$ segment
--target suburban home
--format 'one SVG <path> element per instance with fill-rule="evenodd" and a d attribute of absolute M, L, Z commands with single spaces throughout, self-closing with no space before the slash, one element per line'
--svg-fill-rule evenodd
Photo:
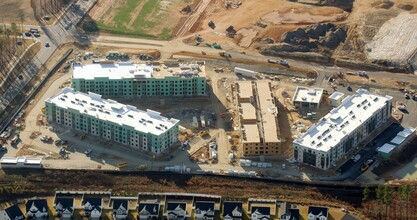
<path fill-rule="evenodd" d="M 48 216 L 48 208 L 46 199 L 31 199 L 26 202 L 26 215 L 28 219 L 46 219 Z"/>
<path fill-rule="evenodd" d="M 235 201 L 225 201 L 227 202 L 223 202 L 223 219 L 226 220 L 241 220 L 243 215 L 242 206 L 243 208 L 243 202 Z"/>
<path fill-rule="evenodd" d="M 187 218 L 188 216 L 186 210 L 186 203 L 184 202 L 168 202 L 167 205 L 167 210 L 166 212 L 168 220 L 183 220 Z"/>
<path fill-rule="evenodd" d="M 0 219 L 5 220 L 24 220 L 25 218 L 24 214 L 22 212 L 19 207 L 16 204 L 0 212 Z"/>
<path fill-rule="evenodd" d="M 160 204 L 158 203 L 139 203 L 138 206 L 138 219 L 141 220 L 146 220 L 150 219 L 155 220 L 159 218 L 159 214 Z"/>
<path fill-rule="evenodd" d="M 327 207 L 309 206 L 308 211 L 308 220 L 327 220 L 328 216 L 328 209 Z"/>
<path fill-rule="evenodd" d="M 98 197 L 84 197 L 83 201 L 84 207 L 84 212 L 85 216 L 89 217 L 89 219 L 100 219 L 102 212 L 102 198 Z"/>
<path fill-rule="evenodd" d="M 285 213 L 281 214 L 280 219 L 281 220 L 299 220 L 300 218 L 300 216 L 299 209 L 291 208 L 289 209 Z"/>
<path fill-rule="evenodd" d="M 66 197 L 56 197 L 55 200 L 54 205 L 57 216 L 64 220 L 72 218 L 74 210 L 74 198 Z"/>
<path fill-rule="evenodd" d="M 263 207 L 253 206 L 251 209 L 251 220 L 269 220 L 270 218 L 270 207 Z"/>
<path fill-rule="evenodd" d="M 124 199 L 114 199 L 113 202 L 113 219 L 116 220 L 123 220 L 127 219 L 128 213 L 128 200 Z"/>
<path fill-rule="evenodd" d="M 206 202 L 200 201 L 195 203 L 195 219 L 198 220 L 214 220 L 214 212 L 215 202 Z"/>

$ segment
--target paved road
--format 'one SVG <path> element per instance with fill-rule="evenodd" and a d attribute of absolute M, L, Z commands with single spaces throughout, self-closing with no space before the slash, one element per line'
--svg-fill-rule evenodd
<path fill-rule="evenodd" d="M 98 0 L 92 0 L 88 1 L 79 1 L 79 3 L 71 5 L 68 9 L 53 25 L 47 26 L 25 26 L 25 30 L 31 27 L 41 29 L 41 36 L 35 40 L 42 42 L 42 46 L 40 50 L 32 60 L 26 66 L 21 72 L 22 80 L 15 80 L 0 98 L 0 114 L 28 83 L 32 78 L 43 66 L 57 48 L 58 46 L 75 40 L 74 36 L 78 37 L 79 35 L 76 30 L 75 25 L 81 21 L 85 14 L 94 4 Z M 71 25 L 68 30 L 64 29 L 65 25 Z M 50 46 L 45 48 L 44 44 L 48 42 Z M 1 131 L 5 127 L 0 127 Z"/>

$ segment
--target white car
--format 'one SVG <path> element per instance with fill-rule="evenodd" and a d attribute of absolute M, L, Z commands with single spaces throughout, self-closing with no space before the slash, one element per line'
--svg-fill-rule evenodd
<path fill-rule="evenodd" d="M 92 153 L 92 149 L 87 149 L 84 153 L 87 155 L 91 154 Z"/>
<path fill-rule="evenodd" d="M 363 164 L 365 164 L 369 165 L 373 163 L 375 161 L 373 159 L 369 159 Z"/>
<path fill-rule="evenodd" d="M 362 155 L 358 154 L 352 157 L 352 158 L 355 163 L 359 161 L 361 157 L 361 156 Z"/>

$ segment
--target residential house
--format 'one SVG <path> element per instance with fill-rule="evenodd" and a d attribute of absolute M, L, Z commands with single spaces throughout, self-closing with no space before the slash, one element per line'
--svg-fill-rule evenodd
<path fill-rule="evenodd" d="M 114 199 L 113 202 L 113 219 L 116 220 L 123 220 L 127 219 L 128 213 L 128 200 L 126 199 Z"/>
<path fill-rule="evenodd" d="M 26 215 L 28 219 L 46 219 L 48 216 L 48 208 L 46 199 L 31 199 L 26 202 Z"/>
<path fill-rule="evenodd" d="M 84 207 L 84 214 L 90 218 L 88 219 L 94 219 L 92 220 L 98 219 L 96 220 L 100 219 L 102 212 L 102 198 L 98 197 L 84 197 L 83 201 Z"/>
<path fill-rule="evenodd" d="M 288 210 L 288 211 L 282 214 L 281 213 L 280 220 L 299 220 L 300 218 L 300 216 L 299 209 L 291 208 L 289 209 Z"/>
<path fill-rule="evenodd" d="M 251 220 L 269 220 L 270 218 L 270 207 L 266 207 L 252 206 L 251 211 Z"/>
<path fill-rule="evenodd" d="M 25 218 L 24 214 L 22 212 L 19 207 L 15 204 L 16 205 L 11 206 L 0 212 L 0 219 L 7 220 L 24 220 Z"/>
<path fill-rule="evenodd" d="M 73 215 L 74 209 L 74 198 L 66 197 L 58 197 L 56 198 L 55 199 L 54 206 L 58 217 L 61 217 L 59 218 L 65 220 L 67 219 L 71 219 Z"/>
<path fill-rule="evenodd" d="M 309 206 L 308 211 L 308 220 L 327 220 L 328 216 L 328 209 L 327 207 Z"/>
<path fill-rule="evenodd" d="M 209 202 L 197 201 L 195 205 L 195 219 L 198 220 L 214 220 L 214 212 L 215 202 Z"/>
<path fill-rule="evenodd" d="M 243 215 L 243 211 L 242 210 L 243 204 L 242 202 L 232 201 L 225 201 L 227 202 L 223 202 L 223 219 L 226 220 L 241 220 Z"/>
<path fill-rule="evenodd" d="M 159 218 L 159 214 L 160 204 L 158 203 L 139 203 L 138 206 L 138 219 L 141 220 L 146 220 L 150 219 L 155 220 Z"/>
<path fill-rule="evenodd" d="M 186 203 L 184 202 L 168 202 L 167 205 L 167 210 L 166 212 L 168 220 L 183 220 L 187 218 L 188 216 L 186 210 Z"/>

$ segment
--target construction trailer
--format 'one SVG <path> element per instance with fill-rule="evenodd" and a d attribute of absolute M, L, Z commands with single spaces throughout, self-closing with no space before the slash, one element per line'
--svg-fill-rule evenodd
<path fill-rule="evenodd" d="M 245 77 L 256 78 L 257 72 L 250 70 L 238 67 L 235 67 L 234 70 L 235 74 L 244 76 Z"/>

